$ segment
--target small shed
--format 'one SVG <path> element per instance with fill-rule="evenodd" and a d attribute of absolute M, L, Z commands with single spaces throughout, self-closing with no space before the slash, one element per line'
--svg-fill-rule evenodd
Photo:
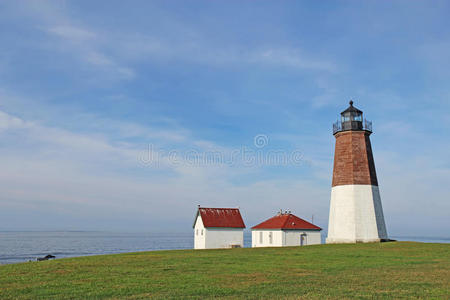
<path fill-rule="evenodd" d="M 272 247 L 295 246 L 301 246 L 317 244 L 321 244 L 321 228 L 290 213 L 279 212 L 277 215 L 253 227 L 252 228 L 252 247 Z"/>
<path fill-rule="evenodd" d="M 193 227 L 194 229 L 194 249 L 232 248 L 235 247 L 243 247 L 243 232 L 245 225 L 239 210 L 239 208 L 208 208 L 199 206 L 196 215 Z"/>

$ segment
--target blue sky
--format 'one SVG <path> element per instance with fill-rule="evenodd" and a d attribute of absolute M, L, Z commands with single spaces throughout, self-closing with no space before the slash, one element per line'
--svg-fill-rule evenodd
<path fill-rule="evenodd" d="M 372 143 L 388 231 L 392 235 L 449 235 L 450 133 L 450 27 L 448 2 L 376 1 L 222 1 L 58 1 L 0 1 L 0 230 L 103 230 L 188 231 L 191 225 L 196 206 L 240 206 L 248 228 L 271 216 L 280 208 L 291 210 L 300 217 L 314 220 L 320 227 L 327 228 L 334 145 L 331 126 L 351 98 L 373 123 Z M 251 162 L 237 154 L 243 151 L 264 157 L 276 152 L 291 157 L 293 153 L 299 154 L 295 163 Z M 211 153 L 221 159 L 193 161 L 192 156 L 204 157 Z M 264 147 L 255 147 L 255 136 L 263 136 Z"/>

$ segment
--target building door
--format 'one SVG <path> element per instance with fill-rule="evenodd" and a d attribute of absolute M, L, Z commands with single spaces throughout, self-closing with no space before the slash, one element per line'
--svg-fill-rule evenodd
<path fill-rule="evenodd" d="M 304 233 L 303 232 L 300 236 L 300 246 L 308 245 L 307 244 L 307 235 Z"/>

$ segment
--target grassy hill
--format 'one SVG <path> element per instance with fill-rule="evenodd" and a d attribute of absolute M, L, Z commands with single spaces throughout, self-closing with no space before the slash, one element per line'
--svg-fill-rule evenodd
<path fill-rule="evenodd" d="M 435 244 L 404 242 L 381 243 L 383 244 L 323 245 L 301 247 L 244 249 L 159 251 L 83 257 L 0 266 L 0 299 L 70 299 L 109 298 L 146 299 L 151 297 L 160 299 L 175 298 L 265 298 L 313 299 L 336 298 L 427 298 L 448 299 L 450 294 L 450 244 Z"/>

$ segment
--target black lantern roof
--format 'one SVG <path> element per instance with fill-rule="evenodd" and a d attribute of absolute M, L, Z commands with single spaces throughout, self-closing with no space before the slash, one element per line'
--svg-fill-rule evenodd
<path fill-rule="evenodd" d="M 341 111 L 341 115 L 345 114 L 346 113 L 357 113 L 362 114 L 362 111 L 354 107 L 353 104 L 354 103 L 351 99 L 349 102 L 349 104 L 350 106 L 345 110 L 342 112 Z"/>

